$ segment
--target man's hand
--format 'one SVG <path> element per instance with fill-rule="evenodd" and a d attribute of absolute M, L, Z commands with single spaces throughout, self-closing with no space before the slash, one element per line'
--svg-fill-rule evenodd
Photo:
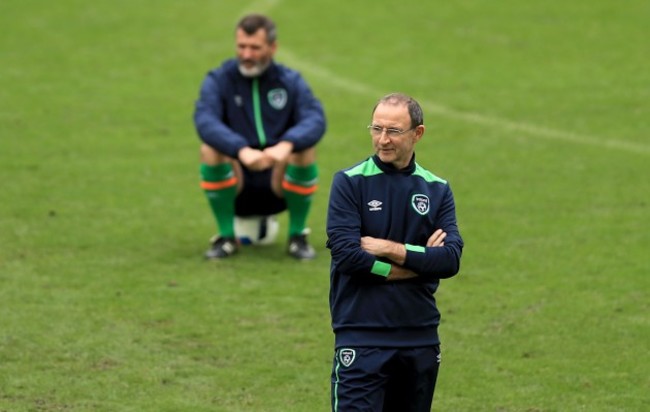
<path fill-rule="evenodd" d="M 274 163 L 274 159 L 269 156 L 263 152 L 259 150 L 248 147 L 243 147 L 238 153 L 238 158 L 241 163 L 248 169 L 252 171 L 260 171 L 265 170 L 272 167 Z"/>
<path fill-rule="evenodd" d="M 410 279 L 417 277 L 417 274 L 401 266 L 396 265 L 392 265 L 391 270 L 389 275 L 386 279 L 386 281 L 394 281 Z"/>
<path fill-rule="evenodd" d="M 426 246 L 429 247 L 440 247 L 444 246 L 444 240 L 446 237 L 446 232 L 442 231 L 442 229 L 438 229 L 433 233 L 427 241 Z"/>
<path fill-rule="evenodd" d="M 293 143 L 286 141 L 281 141 L 275 145 L 264 149 L 263 153 L 274 160 L 277 163 L 284 163 L 288 161 L 289 156 L 293 150 Z"/>

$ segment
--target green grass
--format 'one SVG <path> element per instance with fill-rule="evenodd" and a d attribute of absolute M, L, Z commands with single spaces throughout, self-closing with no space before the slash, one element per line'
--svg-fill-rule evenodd
<path fill-rule="evenodd" d="M 328 310 L 329 262 L 324 230 L 328 190 L 333 172 L 366 157 L 372 148 L 365 129 L 375 100 L 396 89 L 412 94 L 424 105 L 427 133 L 418 148 L 418 161 L 452 183 L 466 246 L 460 276 L 443 282 L 437 295 L 442 313 L 443 358 L 434 411 L 638 411 L 650 409 L 649 362 L 650 131 L 649 3 L 641 0 L 548 1 L 543 3 L 512 1 L 404 2 L 267 0 L 255 2 L 163 1 L 159 2 L 6 0 L 0 6 L 0 240 L 0 411 L 328 411 L 332 341 Z M 281 29 L 278 59 L 301 70 L 325 105 L 330 128 L 319 148 L 321 183 L 310 222 L 318 259 L 297 264 L 284 255 L 284 230 L 277 245 L 251 250 L 225 262 L 206 262 L 200 257 L 215 227 L 198 184 L 198 143 L 190 117 L 204 72 L 233 54 L 233 24 L 248 9 L 271 13 Z"/>

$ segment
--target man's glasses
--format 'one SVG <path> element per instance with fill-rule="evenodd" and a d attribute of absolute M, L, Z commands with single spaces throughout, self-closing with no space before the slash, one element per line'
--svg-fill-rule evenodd
<path fill-rule="evenodd" d="M 396 137 L 414 129 L 415 128 L 411 128 L 406 130 L 402 130 L 395 128 L 386 128 L 375 125 L 369 125 L 367 127 L 373 137 L 379 137 L 385 132 L 388 138 Z"/>

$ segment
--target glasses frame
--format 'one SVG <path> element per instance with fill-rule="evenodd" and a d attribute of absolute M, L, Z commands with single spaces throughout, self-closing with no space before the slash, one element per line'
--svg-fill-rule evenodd
<path fill-rule="evenodd" d="M 406 133 L 417 128 L 415 127 L 406 130 L 402 130 L 395 128 L 391 128 L 383 127 L 376 125 L 368 125 L 367 128 L 372 136 L 381 136 L 385 132 L 388 137 L 396 137 Z"/>

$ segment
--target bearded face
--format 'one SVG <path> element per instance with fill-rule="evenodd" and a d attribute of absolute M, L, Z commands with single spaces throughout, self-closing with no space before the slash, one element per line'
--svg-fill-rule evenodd
<path fill-rule="evenodd" d="M 239 63 L 239 70 L 242 75 L 246 77 L 256 77 L 262 74 L 269 66 L 273 58 L 277 45 L 275 42 L 268 44 L 266 32 L 264 29 L 260 29 L 251 35 L 247 34 L 244 30 L 238 29 L 236 35 L 237 56 Z"/>

